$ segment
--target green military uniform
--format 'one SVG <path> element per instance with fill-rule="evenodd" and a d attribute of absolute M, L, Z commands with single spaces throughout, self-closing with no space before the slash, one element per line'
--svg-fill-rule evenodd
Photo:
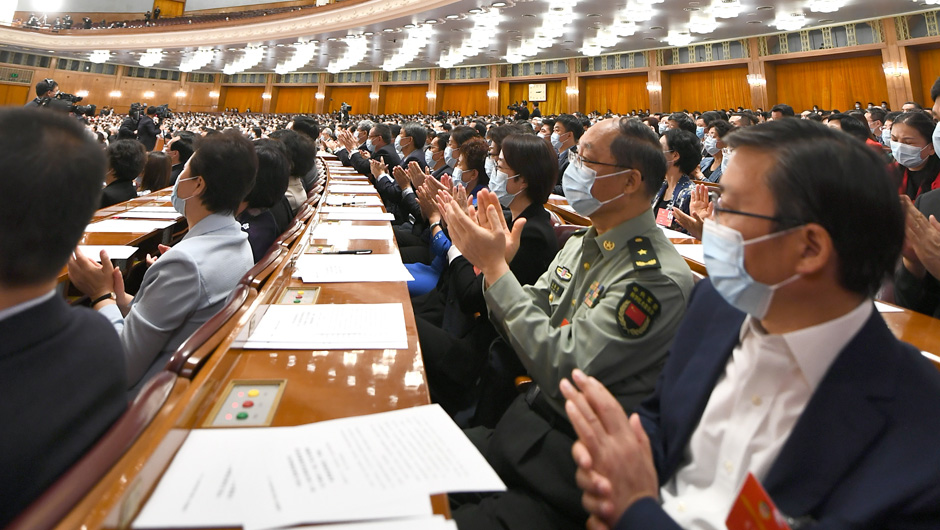
<path fill-rule="evenodd" d="M 629 411 L 652 392 L 666 358 L 668 348 L 682 318 L 693 283 L 689 267 L 655 223 L 651 210 L 598 236 L 594 227 L 573 235 L 535 285 L 522 287 L 512 274 L 503 275 L 484 292 L 491 319 L 516 352 L 537 386 L 515 400 L 494 430 L 470 429 L 467 433 L 511 490 L 458 506 L 454 514 L 460 528 L 583 528 L 587 515 L 580 506 L 580 492 L 574 481 L 575 465 L 569 453 L 575 437 L 565 415 L 559 384 L 576 367 L 600 380 Z"/>

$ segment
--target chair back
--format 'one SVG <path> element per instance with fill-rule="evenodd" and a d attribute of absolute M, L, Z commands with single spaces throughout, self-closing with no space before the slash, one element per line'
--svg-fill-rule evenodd
<path fill-rule="evenodd" d="M 573 233 L 584 228 L 583 226 L 568 224 L 560 224 L 553 227 L 559 249 L 563 248 L 567 241 Z"/>

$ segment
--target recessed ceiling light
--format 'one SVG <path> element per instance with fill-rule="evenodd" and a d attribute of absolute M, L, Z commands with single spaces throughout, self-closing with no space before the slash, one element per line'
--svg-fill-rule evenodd
<path fill-rule="evenodd" d="M 416 27 L 415 26 L 415 24 L 413 24 L 409 23 L 409 24 L 404 25 L 404 28 L 408 28 L 408 29 Z"/>
<path fill-rule="evenodd" d="M 592 13 L 590 14 L 588 14 L 587 17 L 598 17 L 602 16 L 600 14 Z"/>
<path fill-rule="evenodd" d="M 665 29 L 661 26 L 654 26 L 650 27 L 650 30 L 660 30 Z"/>
<path fill-rule="evenodd" d="M 752 20 L 753 21 L 748 21 L 747 24 L 762 24 L 762 21 Z"/>
<path fill-rule="evenodd" d="M 757 8 L 758 11 L 771 10 L 775 9 L 774 8 L 774 6 L 761 6 Z"/>
<path fill-rule="evenodd" d="M 393 28 L 386 28 L 382 30 L 384 31 L 382 32 L 390 33 L 395 31 L 395 29 Z"/>
<path fill-rule="evenodd" d="M 279 43 L 275 45 L 278 47 L 282 47 L 286 46 L 282 43 Z"/>
<path fill-rule="evenodd" d="M 473 14 L 478 14 L 483 12 L 483 10 L 479 8 L 475 8 L 468 10 L 468 13 Z"/>
<path fill-rule="evenodd" d="M 834 22 L 834 20 L 832 19 L 822 19 L 824 20 L 820 20 L 819 23 L 824 24 L 829 24 Z"/>
<path fill-rule="evenodd" d="M 683 9 L 685 10 L 683 11 L 692 12 L 699 11 L 700 9 L 696 7 L 688 7 Z"/>
<path fill-rule="evenodd" d="M 436 19 L 429 19 L 424 22 L 427 24 L 438 24 L 440 21 Z"/>
<path fill-rule="evenodd" d="M 645 37 L 646 38 L 643 40 L 647 40 L 651 41 L 656 40 L 655 38 L 651 37 Z"/>
<path fill-rule="evenodd" d="M 373 36 L 374 34 L 374 32 L 364 32 L 363 35 L 366 36 Z"/>
<path fill-rule="evenodd" d="M 572 43 L 575 41 L 569 40 L 565 40 L 564 43 Z"/>
<path fill-rule="evenodd" d="M 451 14 L 446 16 L 447 19 L 454 20 L 460 18 L 460 16 L 455 14 Z"/>
<path fill-rule="evenodd" d="M 533 14 L 524 14 L 521 16 L 526 17 L 533 18 L 537 16 Z"/>
<path fill-rule="evenodd" d="M 459 28 L 452 28 L 451 31 L 454 32 L 462 32 L 463 30 Z"/>
<path fill-rule="evenodd" d="M 504 2 L 496 2 L 492 4 L 492 7 L 499 8 L 506 7 L 508 3 Z"/>
<path fill-rule="evenodd" d="M 688 5 L 693 6 L 700 6 L 700 2 L 694 1 L 692 1 L 688 3 L 690 4 Z"/>

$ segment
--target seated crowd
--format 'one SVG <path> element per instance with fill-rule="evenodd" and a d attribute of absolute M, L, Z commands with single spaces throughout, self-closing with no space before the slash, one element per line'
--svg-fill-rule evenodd
<path fill-rule="evenodd" d="M 1 527 L 33 500 L 94 443 L 183 342 L 222 307 L 235 286 L 318 190 L 321 151 L 370 178 L 389 214 L 402 258 L 415 278 L 409 285 L 431 400 L 442 405 L 507 484 L 505 493 L 450 495 L 452 513 L 460 528 L 721 528 L 749 475 L 760 481 L 792 528 L 935 528 L 940 526 L 940 457 L 932 450 L 940 440 L 940 373 L 915 349 L 893 337 L 872 302 L 879 297 L 940 318 L 940 96 L 938 79 L 932 112 L 908 102 L 901 113 L 872 105 L 865 109 L 796 112 L 784 103 L 770 109 L 542 116 L 364 116 L 182 113 L 164 119 L 100 116 L 85 122 L 37 109 L 0 110 L 10 148 L 2 155 L 12 172 L 0 187 L 9 204 L 0 236 L 0 378 L 15 396 L 42 393 L 48 400 L 0 405 L 15 426 L 4 443 Z M 183 239 L 151 259 L 133 296 L 106 254 L 86 257 L 75 247 L 94 210 L 172 186 L 172 204 L 190 227 Z M 708 278 L 697 281 L 664 229 L 685 232 L 702 242 Z M 54 290 L 65 265 L 72 285 L 88 297 L 91 308 L 69 307 Z M 563 228 L 544 205 L 563 203 L 589 226 Z M 52 144 L 69 164 L 60 168 L 33 156 Z M 154 151 L 148 119 L 163 141 L 163 151 Z M 63 409 L 56 396 L 79 394 L 84 396 Z"/>

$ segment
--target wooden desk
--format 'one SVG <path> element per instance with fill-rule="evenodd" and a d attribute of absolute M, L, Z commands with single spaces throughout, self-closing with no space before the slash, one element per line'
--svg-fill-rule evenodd
<path fill-rule="evenodd" d="M 281 263 L 237 325 L 193 380 L 177 386 L 161 413 L 133 447 L 57 528 L 116 528 L 128 526 L 146 501 L 190 430 L 203 425 L 230 381 L 241 379 L 284 379 L 287 383 L 271 425 L 288 426 L 422 405 L 430 403 L 415 321 L 406 284 L 402 282 L 321 284 L 317 303 L 402 303 L 409 348 L 398 350 L 249 350 L 232 347 L 233 341 L 261 306 L 277 300 L 286 287 L 315 287 L 291 277 L 292 261 L 288 259 Z M 350 240 L 348 245 L 333 245 L 338 248 L 370 249 L 375 253 L 398 253 L 394 240 Z M 293 258 L 302 253 L 319 216 L 315 213 L 305 233 L 292 248 Z M 436 513 L 450 515 L 446 495 L 432 496 L 432 504 Z M 382 225 L 388 222 L 358 221 L 354 225 Z"/>

